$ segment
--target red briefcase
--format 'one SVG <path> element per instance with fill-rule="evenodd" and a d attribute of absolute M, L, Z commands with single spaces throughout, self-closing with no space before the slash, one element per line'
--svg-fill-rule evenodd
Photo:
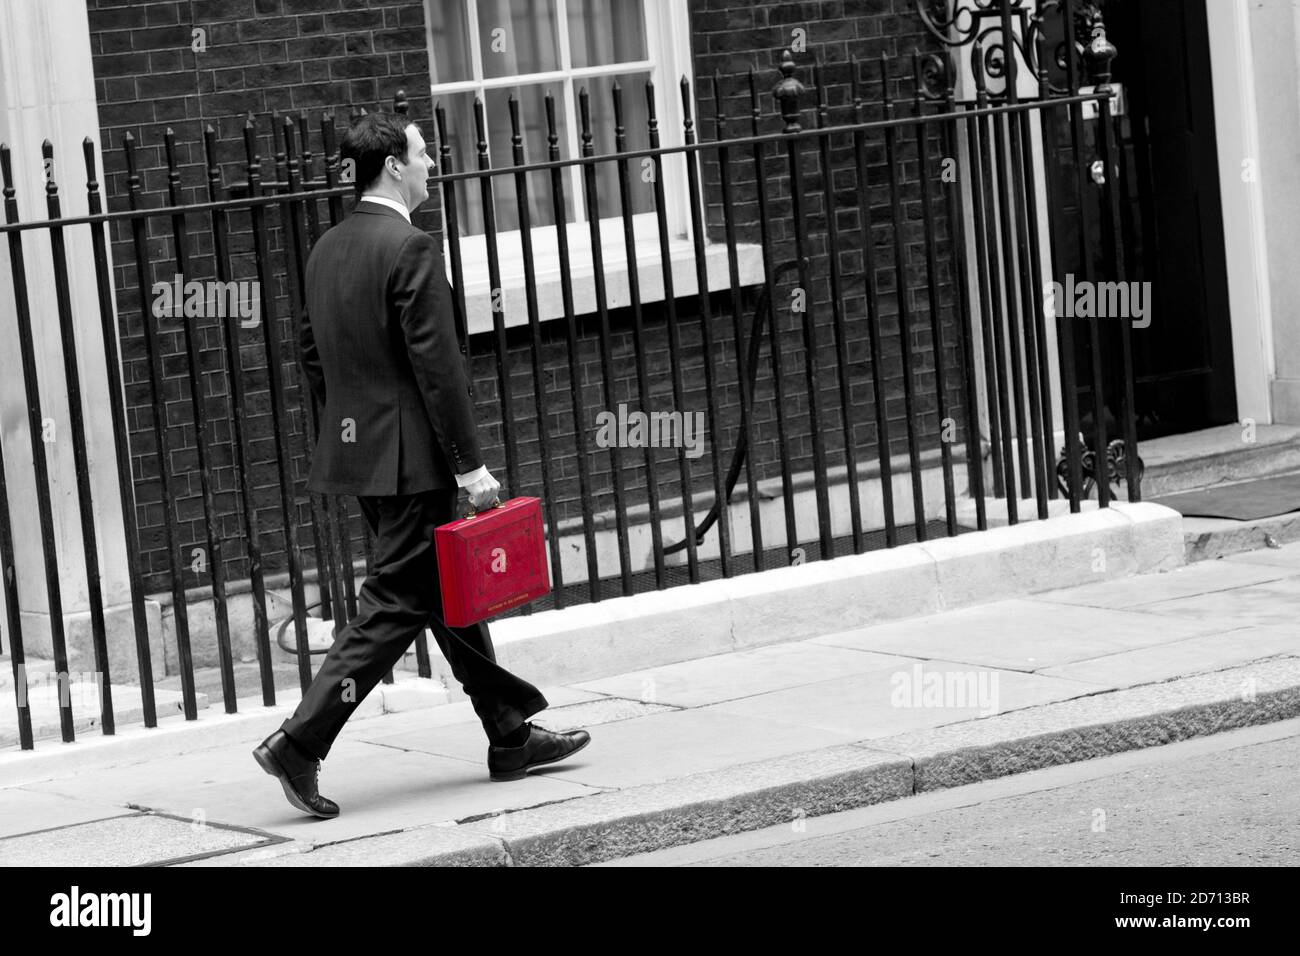
<path fill-rule="evenodd" d="M 445 622 L 452 627 L 466 626 L 519 606 L 549 593 L 550 583 L 539 497 L 516 497 L 486 510 L 435 528 L 435 542 Z"/>

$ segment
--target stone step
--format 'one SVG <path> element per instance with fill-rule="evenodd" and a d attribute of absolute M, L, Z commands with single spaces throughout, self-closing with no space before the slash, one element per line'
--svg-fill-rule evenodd
<path fill-rule="evenodd" d="M 1146 466 L 1142 482 L 1142 496 L 1147 502 L 1162 496 L 1300 471 L 1300 427 L 1284 425 L 1255 426 L 1229 425 L 1202 431 L 1140 442 L 1139 453 Z"/>

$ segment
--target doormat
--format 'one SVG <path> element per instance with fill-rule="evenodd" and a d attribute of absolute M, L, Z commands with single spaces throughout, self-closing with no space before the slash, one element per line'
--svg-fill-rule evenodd
<path fill-rule="evenodd" d="M 1166 506 L 1185 516 L 1226 518 L 1244 521 L 1282 515 L 1300 510 L 1300 473 L 1152 499 L 1154 503 Z"/>

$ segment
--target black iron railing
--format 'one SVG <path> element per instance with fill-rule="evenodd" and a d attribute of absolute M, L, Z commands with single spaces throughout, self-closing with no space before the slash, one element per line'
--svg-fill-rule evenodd
<path fill-rule="evenodd" d="M 1068 115 L 1080 199 L 1090 195 L 1081 141 L 1082 105 L 1096 104 L 1108 171 L 1096 198 L 1111 279 L 1122 279 L 1105 31 L 1077 44 L 1070 2 L 1053 7 L 1065 20 L 1067 84 L 1053 86 L 1042 50 L 1042 16 L 1005 0 L 997 20 L 1010 52 L 931 20 L 951 43 L 970 42 L 972 96 L 958 97 L 954 61 L 935 56 L 817 65 L 811 105 L 787 51 L 773 92 L 782 128 L 769 132 L 756 72 L 736 89 L 712 77 L 711 139 L 701 139 L 691 85 L 679 86 L 684 120 L 679 144 L 663 146 L 653 83 L 643 88 L 649 114 L 643 149 L 630 146 L 623 89 L 612 89 L 615 153 L 597 155 L 588 94 L 580 94 L 579 155 L 564 157 L 552 98 L 546 98 L 546 159 L 529 163 L 516 101 L 510 103 L 512 166 L 492 168 L 484 106 L 476 102 L 474 131 L 450 130 L 442 107 L 435 110 L 438 191 L 459 335 L 485 421 L 498 432 L 506 494 L 539 494 L 544 504 L 554 587 L 547 609 L 988 528 L 987 498 L 1003 498 L 1012 524 L 1021 498 L 1033 498 L 1039 519 L 1063 492 L 1079 512 L 1094 449 L 1106 449 L 1102 341 L 1118 334 L 1123 357 L 1121 406 L 1129 500 L 1139 498 L 1127 325 L 1089 321 L 1098 408 L 1091 436 L 1080 437 L 1071 319 L 1052 320 L 1039 289 L 1058 263 L 1065 221 L 1053 210 L 1040 222 L 1038 168 L 1050 195 L 1059 167 L 1035 161 L 1035 125 L 1044 144 Z M 299 383 L 293 350 L 307 258 L 315 239 L 347 214 L 333 118 L 322 116 L 314 155 L 305 117 L 273 120 L 275 182 L 264 182 L 255 121 L 244 125 L 244 180 L 224 184 L 215 129 L 204 130 L 206 202 L 184 202 L 176 134 L 166 131 L 167 205 L 145 209 L 134 137 L 124 139 L 125 196 L 104 212 L 92 141 L 84 141 L 87 215 L 63 216 L 59 182 L 46 179 L 48 220 L 20 222 L 9 149 L 0 145 L 5 221 L 33 459 L 54 670 L 68 671 L 68 652 L 29 298 L 24 234 L 49 234 L 68 395 L 102 732 L 115 732 L 112 686 L 138 680 L 143 724 L 156 726 L 159 670 L 179 679 L 183 715 L 198 716 L 197 672 L 215 667 L 226 712 L 240 706 L 240 654 L 255 654 L 257 698 L 276 703 L 270 577 L 288 589 L 297 684 L 311 681 L 308 589 L 314 582 L 325 620 L 355 614 L 355 553 L 372 562 L 368 531 L 343 498 L 305 494 L 301 481 L 318 412 Z M 106 638 L 64 231 L 88 226 L 110 399 L 134 628 L 135 674 L 114 665 Z M 482 206 L 487 277 L 494 299 L 503 284 L 497 193 L 504 180 L 514 184 L 526 324 L 491 309 L 491 329 L 471 333 L 460 200 L 474 194 Z M 681 442 L 665 456 L 649 445 L 591 448 L 591 411 L 618 406 L 622 387 L 648 410 L 666 394 L 682 413 L 701 403 L 710 441 L 707 467 L 694 468 Z M 256 282 L 261 321 L 253 331 L 230 319 L 180 324 L 180 340 L 151 315 L 150 292 L 168 267 L 187 281 Z M 12 496 L 0 453 L 0 555 L 21 747 L 34 744 L 10 509 L 25 506 Z M 117 319 L 138 312 L 151 422 L 133 435 L 123 393 Z M 595 309 L 577 314 L 567 183 L 579 168 Z M 535 243 L 553 227 L 563 330 L 542 318 Z M 160 667 L 147 622 L 149 588 L 169 591 L 175 660 Z M 146 488 L 161 502 L 163 567 L 148 568 L 140 519 Z M 682 235 L 672 234 L 668 166 L 681 170 L 689 213 Z M 638 239 L 635 192 L 650 189 L 657 258 Z M 613 296 L 606 232 L 621 233 L 627 292 Z M 543 175 L 555 226 L 532 227 L 534 173 Z M 683 298 L 673 276 L 675 242 L 688 247 L 695 288 Z M 735 136 L 724 103 L 748 93 L 749 136 Z M 1035 99 L 1016 96 L 1017 50 L 1039 80 Z M 210 600 L 212 621 L 197 657 L 190 610 Z M 477 169 L 455 170 L 453 142 L 473 135 Z M 182 427 L 164 388 L 184 366 Z M 251 595 L 248 627 L 232 625 L 232 592 Z M 173 466 L 189 450 L 197 456 L 197 494 Z M 1053 326 L 1062 392 L 1057 426 L 1051 384 Z M 60 736 L 73 741 L 76 715 L 68 700 L 59 703 Z M 1082 52 L 1100 75 L 1095 90 L 1080 92 Z M 187 534 L 206 552 L 203 571 L 186 564 Z M 757 248 L 758 277 L 742 278 L 741 251 Z M 709 274 L 708 258 L 725 249 L 726 281 Z M 432 674 L 424 639 L 415 642 L 419 675 Z M 844 83 L 850 103 L 832 108 L 828 91 Z M 1051 442 L 1063 429 L 1066 454 L 1054 468 Z M 157 476 L 132 474 L 132 460 L 153 461 Z M 616 193 L 601 192 L 601 168 L 614 170 Z M 896 501 L 895 475 L 905 467 L 909 494 Z M 1100 476 L 1098 505 L 1110 503 L 1110 476 Z M 180 502 L 196 506 L 198 521 L 183 525 Z M 1040 261 L 1044 228 L 1054 263 Z M 924 484 L 936 468 L 942 491 Z"/>

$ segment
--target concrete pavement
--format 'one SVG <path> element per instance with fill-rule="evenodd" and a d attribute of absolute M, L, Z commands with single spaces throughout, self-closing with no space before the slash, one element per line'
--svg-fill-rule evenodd
<path fill-rule="evenodd" d="M 321 789 L 343 808 L 339 819 L 321 822 L 297 813 L 250 757 L 252 747 L 281 722 L 280 712 L 243 716 L 238 739 L 220 731 L 178 756 L 151 756 L 144 749 L 118 761 L 59 761 L 0 790 L 0 864 L 115 864 L 172 861 L 193 865 L 487 864 L 584 864 L 1029 770 L 1300 715 L 1300 544 L 1144 575 L 674 663 L 544 689 L 553 706 L 535 719 L 553 729 L 587 726 L 593 742 L 576 757 L 509 784 L 488 781 L 483 732 L 466 701 L 351 721 L 321 773 Z"/>

